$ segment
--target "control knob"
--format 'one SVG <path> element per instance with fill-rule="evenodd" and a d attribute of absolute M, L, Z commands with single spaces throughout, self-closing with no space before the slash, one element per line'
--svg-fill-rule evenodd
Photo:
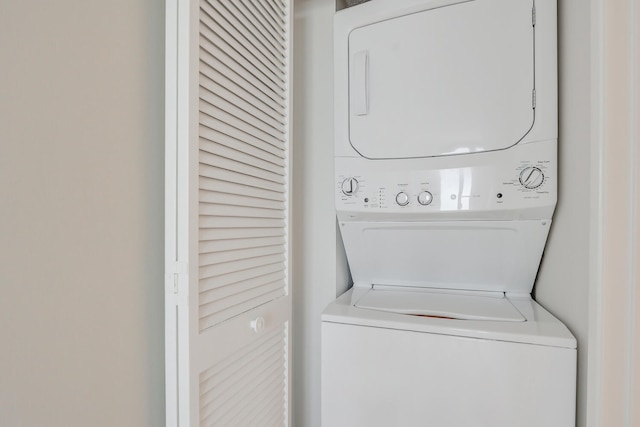
<path fill-rule="evenodd" d="M 544 181 L 544 173 L 538 167 L 528 166 L 521 171 L 519 179 L 521 185 L 527 189 L 534 189 L 540 186 Z"/>
<path fill-rule="evenodd" d="M 409 201 L 409 197 L 406 192 L 401 192 L 396 195 L 396 200 L 397 204 L 401 206 L 404 206 L 408 205 Z"/>
<path fill-rule="evenodd" d="M 346 178 L 342 183 L 341 188 L 343 193 L 348 196 L 352 196 L 355 195 L 358 190 L 359 186 L 357 179 L 350 177 L 351 178 Z"/>
<path fill-rule="evenodd" d="M 428 191 L 422 191 L 418 196 L 418 202 L 422 205 L 429 205 L 433 200 L 433 195 Z"/>

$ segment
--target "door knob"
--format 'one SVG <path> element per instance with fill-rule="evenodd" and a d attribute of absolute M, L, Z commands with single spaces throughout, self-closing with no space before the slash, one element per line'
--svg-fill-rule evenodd
<path fill-rule="evenodd" d="M 264 329 L 265 324 L 265 320 L 264 318 L 260 316 L 250 322 L 250 329 L 256 334 L 260 332 Z"/>

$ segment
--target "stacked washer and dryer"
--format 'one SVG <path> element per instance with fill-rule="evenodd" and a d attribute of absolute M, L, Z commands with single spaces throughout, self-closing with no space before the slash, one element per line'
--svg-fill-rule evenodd
<path fill-rule="evenodd" d="M 338 221 L 355 286 L 328 306 L 322 315 L 322 425 L 326 427 L 484 426 L 491 427 L 564 427 L 575 426 L 576 340 L 565 326 L 530 297 L 548 235 L 557 198 L 557 45 L 556 0 L 374 0 L 336 13 L 334 22 L 335 88 L 335 198 Z"/>

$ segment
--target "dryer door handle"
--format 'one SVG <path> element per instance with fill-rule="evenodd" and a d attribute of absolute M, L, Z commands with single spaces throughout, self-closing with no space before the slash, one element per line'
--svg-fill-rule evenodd
<path fill-rule="evenodd" d="M 351 84 L 351 103 L 352 113 L 356 115 L 361 116 L 369 114 L 369 80 L 369 55 L 368 51 L 361 51 L 354 54 L 352 58 L 352 62 L 353 66 Z"/>

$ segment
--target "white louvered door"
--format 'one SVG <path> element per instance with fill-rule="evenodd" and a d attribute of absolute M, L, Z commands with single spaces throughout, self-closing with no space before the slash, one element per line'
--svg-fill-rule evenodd
<path fill-rule="evenodd" d="M 289 282 L 290 164 L 290 93 L 292 0 L 167 0 L 166 29 L 166 268 L 165 293 L 167 426 L 273 427 L 290 425 L 291 301 Z"/>

